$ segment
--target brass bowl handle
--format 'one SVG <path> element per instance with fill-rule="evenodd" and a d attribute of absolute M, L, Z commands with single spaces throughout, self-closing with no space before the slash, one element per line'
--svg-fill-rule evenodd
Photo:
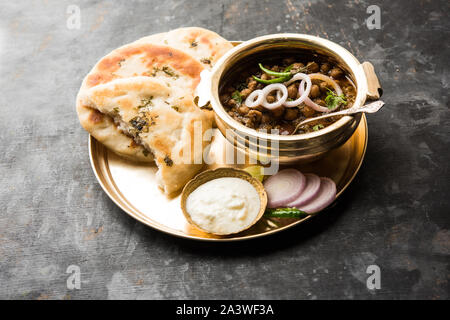
<path fill-rule="evenodd" d="M 368 88 L 367 95 L 367 99 L 372 100 L 378 100 L 381 96 L 383 92 L 383 91 L 380 84 L 378 79 L 375 73 L 373 65 L 369 62 L 362 62 L 362 66 L 367 79 L 367 84 Z"/>

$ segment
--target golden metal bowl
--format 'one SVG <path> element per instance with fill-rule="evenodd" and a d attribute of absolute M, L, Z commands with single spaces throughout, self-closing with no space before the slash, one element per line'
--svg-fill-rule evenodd
<path fill-rule="evenodd" d="M 326 57 L 345 71 L 353 82 L 357 91 L 354 106 L 362 106 L 367 99 L 375 100 L 379 98 L 382 91 L 372 65 L 368 62 L 361 63 L 348 51 L 339 45 L 331 41 L 317 37 L 303 34 L 274 34 L 255 38 L 238 45 L 224 55 L 216 64 L 210 73 L 203 71 L 202 80 L 196 92 L 199 97 L 199 105 L 203 105 L 209 101 L 215 113 L 216 123 L 222 134 L 240 151 L 256 159 L 266 161 L 277 161 L 281 163 L 308 162 L 319 158 L 329 151 L 340 146 L 350 138 L 358 126 L 362 115 L 345 116 L 325 128 L 315 132 L 292 135 L 281 135 L 259 132 L 245 126 L 232 118 L 223 107 L 219 99 L 219 92 L 225 83 L 250 65 L 262 60 L 289 54 L 310 54 Z"/>
<path fill-rule="evenodd" d="M 265 211 L 267 204 L 267 195 L 262 183 L 247 172 L 243 170 L 229 167 L 223 167 L 212 170 L 207 170 L 199 174 L 185 185 L 181 195 L 181 207 L 183 214 L 189 223 L 201 230 L 210 233 L 217 235 L 227 235 L 241 232 L 248 229 L 261 219 Z M 237 232 L 224 234 L 225 233 L 213 233 L 203 229 L 194 222 L 186 208 L 186 202 L 189 195 L 201 185 L 209 181 L 223 177 L 230 177 L 239 178 L 248 181 L 256 190 L 259 196 L 260 202 L 260 209 L 256 217 L 252 223 L 245 228 Z"/>

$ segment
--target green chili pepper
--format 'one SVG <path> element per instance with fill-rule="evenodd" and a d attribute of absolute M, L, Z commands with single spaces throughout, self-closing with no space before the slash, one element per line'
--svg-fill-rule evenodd
<path fill-rule="evenodd" d="M 279 208 L 275 209 L 271 208 L 267 208 L 264 214 L 266 217 L 285 218 L 302 218 L 308 216 L 308 214 L 296 208 Z"/>
<path fill-rule="evenodd" d="M 272 76 L 283 77 L 290 76 L 290 72 L 284 71 L 286 72 L 276 72 L 269 69 L 264 68 L 260 62 L 259 65 L 259 66 L 261 70 L 267 74 Z"/>
<path fill-rule="evenodd" d="M 258 82 L 265 84 L 282 83 L 287 81 L 293 76 L 291 75 L 287 76 L 272 79 L 268 80 L 264 80 L 259 78 L 255 76 L 252 76 L 254 80 L 255 79 Z"/>
<path fill-rule="evenodd" d="M 261 63 L 259 63 L 259 67 L 260 67 L 262 71 L 269 75 L 274 76 L 278 76 L 278 78 L 276 78 L 268 80 L 264 80 L 259 78 L 255 76 L 252 76 L 256 81 L 265 84 L 282 83 L 287 81 L 291 79 L 293 75 L 290 71 L 293 67 L 293 64 L 285 68 L 284 72 L 277 72 L 264 68 Z"/>
<path fill-rule="evenodd" d="M 285 68 L 284 72 L 289 72 L 289 74 L 292 68 L 293 68 L 294 64 L 293 64 L 289 65 L 289 66 Z"/>

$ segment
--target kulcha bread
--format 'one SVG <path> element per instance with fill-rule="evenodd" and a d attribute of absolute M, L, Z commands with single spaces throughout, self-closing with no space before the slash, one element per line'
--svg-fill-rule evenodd
<path fill-rule="evenodd" d="M 211 119 L 194 104 L 191 98 L 183 97 L 181 91 L 172 89 L 165 80 L 151 77 L 140 76 L 113 80 L 105 84 L 101 84 L 85 91 L 81 94 L 80 99 L 83 105 L 111 118 L 122 132 L 133 137 L 137 144 L 142 145 L 148 152 L 152 154 L 158 167 L 157 179 L 160 186 L 168 195 L 182 188 L 202 167 L 203 151 L 206 145 L 203 141 L 203 135 L 205 131 L 211 128 Z"/>
<path fill-rule="evenodd" d="M 175 29 L 166 33 L 162 33 L 145 37 L 135 41 L 138 43 L 150 43 L 167 45 L 187 53 L 203 64 L 206 69 L 211 69 L 218 60 L 229 50 L 234 47 L 231 43 L 216 33 L 207 29 L 196 27 L 188 27 L 184 28 Z"/>
<path fill-rule="evenodd" d="M 188 180 L 200 170 L 202 166 L 205 143 L 194 143 L 194 137 L 201 137 L 212 125 L 214 112 L 199 109 L 194 103 L 194 91 L 200 81 L 200 73 L 205 69 L 210 69 L 225 52 L 232 48 L 232 44 L 212 31 L 200 28 L 181 28 L 169 32 L 152 35 L 114 50 L 99 61 L 88 74 L 83 81 L 77 97 L 76 108 L 81 125 L 98 141 L 119 155 L 131 160 L 151 163 L 155 162 L 158 167 L 157 178 L 165 193 L 169 194 L 182 188 Z"/>
<path fill-rule="evenodd" d="M 77 112 L 81 125 L 95 138 L 116 153 L 129 159 L 146 162 L 153 162 L 152 156 L 140 145 L 120 130 L 111 118 L 100 113 L 96 110 L 83 104 L 80 99 L 80 95 L 85 91 L 98 85 L 107 83 L 115 79 L 139 76 L 146 76 L 164 81 L 178 95 L 193 99 L 193 93 L 200 80 L 200 73 L 204 68 L 202 64 L 184 52 L 165 46 L 146 43 L 133 43 L 114 50 L 99 61 L 84 79 L 77 98 Z"/>

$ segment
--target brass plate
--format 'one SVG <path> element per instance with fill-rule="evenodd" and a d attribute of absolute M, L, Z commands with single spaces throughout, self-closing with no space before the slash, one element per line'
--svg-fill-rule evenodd
<path fill-rule="evenodd" d="M 180 205 L 180 196 L 170 199 L 165 196 L 156 185 L 155 174 L 157 169 L 155 165 L 134 163 L 121 158 L 90 136 L 89 141 L 89 149 L 91 164 L 98 181 L 111 200 L 132 217 L 145 224 L 156 229 L 179 237 L 209 241 L 235 241 L 260 237 L 284 230 L 306 221 L 312 217 L 309 216 L 300 220 L 288 219 L 276 219 L 263 217 L 258 223 L 244 232 L 227 236 L 219 236 L 203 232 L 188 223 L 182 212 Z M 333 179 L 337 186 L 337 199 L 352 181 L 361 166 L 366 151 L 368 135 L 367 120 L 363 114 L 360 124 L 351 138 L 342 146 L 329 152 L 325 157 L 313 163 L 295 166 L 303 173 L 313 173 Z M 214 138 L 210 152 L 216 161 L 214 165 L 204 168 L 209 169 L 221 166 L 226 140 L 221 134 L 218 129 L 214 129 Z"/>

